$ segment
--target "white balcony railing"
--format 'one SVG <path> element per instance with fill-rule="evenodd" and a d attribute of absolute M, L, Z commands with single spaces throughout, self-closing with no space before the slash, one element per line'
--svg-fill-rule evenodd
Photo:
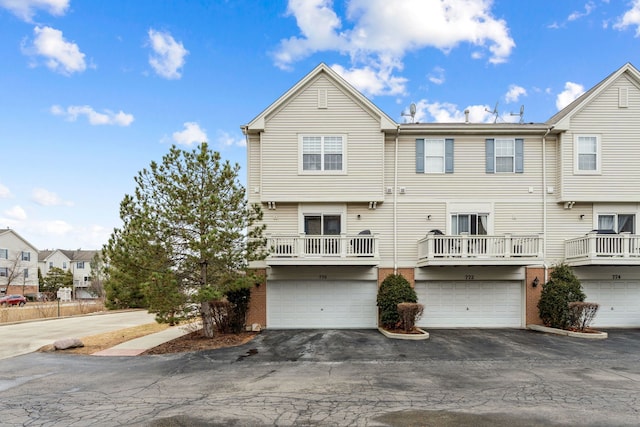
<path fill-rule="evenodd" d="M 345 261 L 366 258 L 379 259 L 378 244 L 378 236 L 374 234 L 357 234 L 323 235 L 308 235 L 302 233 L 298 234 L 279 235 L 267 235 L 267 247 L 269 254 L 267 258 L 267 262 L 281 261 L 289 259 L 304 260 L 318 260 L 337 259 Z"/>
<path fill-rule="evenodd" d="M 449 264 L 464 263 L 470 261 L 475 264 L 516 264 L 543 259 L 543 235 L 514 235 L 508 234 L 496 236 L 480 235 L 439 235 L 430 233 L 424 238 L 418 241 L 418 251 L 419 263 L 423 265 L 434 264 Z"/>
<path fill-rule="evenodd" d="M 572 239 L 565 241 L 565 258 L 568 263 L 597 263 L 619 264 L 620 262 L 631 261 L 640 263 L 640 236 L 627 233 L 615 234 L 600 234 L 593 232 L 581 237 Z"/>

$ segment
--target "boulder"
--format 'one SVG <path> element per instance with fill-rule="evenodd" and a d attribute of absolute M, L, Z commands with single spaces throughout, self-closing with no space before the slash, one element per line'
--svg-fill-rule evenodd
<path fill-rule="evenodd" d="M 54 342 L 53 345 L 55 350 L 62 350 L 80 347 L 84 347 L 83 343 L 80 339 L 76 338 L 64 338 L 66 339 L 61 339 Z"/>

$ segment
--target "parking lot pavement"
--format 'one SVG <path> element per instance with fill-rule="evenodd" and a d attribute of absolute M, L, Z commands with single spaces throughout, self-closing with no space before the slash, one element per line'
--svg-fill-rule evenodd
<path fill-rule="evenodd" d="M 398 341 L 385 338 L 376 331 L 265 331 L 248 344 L 233 348 L 187 354 L 108 358 L 36 353 L 5 360 L 0 379 L 0 409 L 3 425 L 172 426 L 184 425 L 375 426 L 543 426 L 564 425 L 601 426 L 637 425 L 640 402 L 640 330 L 609 331 L 609 339 L 597 342 L 519 330 L 430 330 L 431 338 L 425 341 Z"/>

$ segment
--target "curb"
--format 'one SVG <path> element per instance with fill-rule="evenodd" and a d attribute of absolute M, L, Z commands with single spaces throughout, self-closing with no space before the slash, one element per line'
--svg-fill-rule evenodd
<path fill-rule="evenodd" d="M 605 332 L 583 333 L 548 327 L 540 325 L 531 324 L 527 325 L 527 329 L 535 331 L 548 333 L 565 336 L 587 339 L 604 339 L 608 338 L 608 334 Z"/>
<path fill-rule="evenodd" d="M 429 338 L 429 333 L 419 328 L 415 328 L 422 333 L 420 334 L 407 334 L 393 333 L 386 330 L 378 326 L 378 331 L 388 338 L 394 339 L 407 340 L 425 340 Z"/>

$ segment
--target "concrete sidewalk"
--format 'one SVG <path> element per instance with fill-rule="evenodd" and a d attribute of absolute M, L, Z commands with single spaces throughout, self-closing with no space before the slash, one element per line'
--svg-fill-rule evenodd
<path fill-rule="evenodd" d="M 144 352 L 149 349 L 187 334 L 193 331 L 193 327 L 175 326 L 156 333 L 151 334 L 122 343 L 110 348 L 91 354 L 95 356 L 136 356 Z"/>

